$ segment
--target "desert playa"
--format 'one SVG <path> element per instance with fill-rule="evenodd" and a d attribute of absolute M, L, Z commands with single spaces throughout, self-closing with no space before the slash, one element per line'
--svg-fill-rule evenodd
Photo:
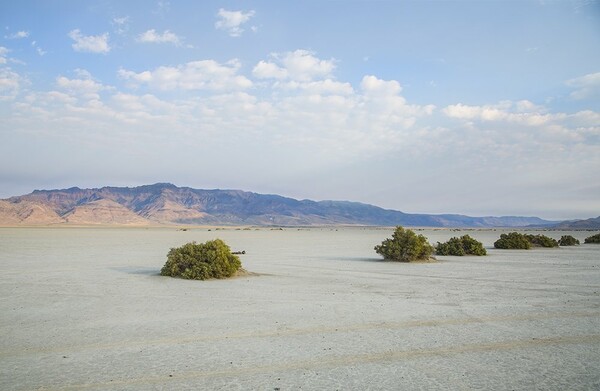
<path fill-rule="evenodd" d="M 0 239 L 0 390 L 149 390 L 153 389 L 304 390 L 449 390 L 492 389 L 503 390 L 588 390 L 600 388 L 600 246 L 587 244 L 557 249 L 495 250 L 491 246 L 502 230 L 472 230 L 468 233 L 485 244 L 488 257 L 438 257 L 438 263 L 404 264 L 381 261 L 372 248 L 391 234 L 392 229 L 356 228 L 267 229 L 226 230 L 153 228 L 1 228 Z M 158 276 L 170 247 L 221 237 L 234 250 L 245 250 L 240 260 L 251 275 L 228 280 L 190 281 Z M 422 230 L 432 244 L 464 233 L 450 230 Z M 568 232 L 582 241 L 590 232 Z M 566 232 L 544 232 L 556 239 Z"/>

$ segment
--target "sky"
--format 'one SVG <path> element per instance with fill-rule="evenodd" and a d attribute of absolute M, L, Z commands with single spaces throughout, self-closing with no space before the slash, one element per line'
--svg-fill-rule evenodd
<path fill-rule="evenodd" d="M 0 199 L 28 193 L 36 189 L 141 185 L 160 182 L 205 189 L 237 189 L 304 199 L 357 201 L 411 213 L 456 213 L 477 216 L 521 215 L 563 220 L 600 216 L 600 0 L 529 1 L 360 1 L 356 0 L 256 1 L 20 0 L 0 3 Z"/>

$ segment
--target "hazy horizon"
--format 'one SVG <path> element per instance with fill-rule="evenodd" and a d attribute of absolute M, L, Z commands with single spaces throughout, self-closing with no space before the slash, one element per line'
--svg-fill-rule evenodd
<path fill-rule="evenodd" d="M 448 213 L 475 216 L 535 216 L 550 220 L 583 219 L 600 216 L 600 162 L 600 4 L 597 0 L 503 2 L 427 1 L 314 1 L 292 2 L 252 1 L 130 1 L 50 2 L 27 0 L 0 3 L 0 198 L 28 194 L 35 189 L 96 188 L 107 186 L 136 186 L 162 182 L 200 189 L 233 189 L 300 199 L 355 201 L 410 213 Z"/>

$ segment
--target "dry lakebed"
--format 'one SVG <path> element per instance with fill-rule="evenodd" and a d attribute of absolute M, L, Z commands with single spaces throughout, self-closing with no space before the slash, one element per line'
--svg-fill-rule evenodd
<path fill-rule="evenodd" d="M 0 390 L 406 390 L 600 390 L 600 245 L 587 244 L 551 249 L 495 250 L 492 243 L 506 230 L 419 230 L 434 244 L 466 233 L 483 242 L 489 253 L 484 257 L 438 257 L 438 263 L 405 264 L 381 261 L 372 248 L 391 235 L 392 228 L 235 229 L 117 228 L 0 228 Z M 250 275 L 227 280 L 191 281 L 158 276 L 169 249 L 191 241 L 199 242 L 221 237 L 233 249 L 247 252 L 239 257 Z M 551 231 L 542 233 L 555 238 L 569 233 L 581 241 L 595 232 L 569 232 Z"/>

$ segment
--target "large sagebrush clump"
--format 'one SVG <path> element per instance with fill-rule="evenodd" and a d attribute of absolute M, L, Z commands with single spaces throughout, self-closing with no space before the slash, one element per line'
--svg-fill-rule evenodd
<path fill-rule="evenodd" d="M 398 226 L 395 230 L 392 237 L 385 240 L 379 245 L 375 246 L 375 251 L 379 254 L 383 256 L 385 260 L 404 262 L 429 261 L 435 259 L 430 256 L 434 253 L 434 249 L 423 235 L 417 235 L 414 231 Z"/>
<path fill-rule="evenodd" d="M 525 234 L 526 237 L 529 241 L 533 247 L 558 247 L 559 245 L 558 241 L 545 235 L 543 235 L 537 234 L 539 235 Z"/>
<path fill-rule="evenodd" d="M 558 241 L 545 235 L 522 234 L 517 232 L 511 232 L 507 234 L 501 234 L 500 238 L 494 244 L 494 248 L 505 249 L 529 249 L 532 247 L 558 247 L 559 243 Z"/>
<path fill-rule="evenodd" d="M 438 242 L 436 248 L 436 255 L 448 255 L 459 256 L 470 255 L 483 256 L 487 254 L 486 250 L 483 246 L 482 243 L 473 238 L 468 235 L 464 235 L 459 238 L 454 237 L 443 243 Z"/>
<path fill-rule="evenodd" d="M 178 248 L 171 248 L 167 256 L 167 261 L 161 270 L 161 275 L 181 278 L 186 279 L 205 280 L 214 278 L 219 279 L 231 277 L 241 268 L 241 261 L 236 255 L 232 254 L 228 245 L 219 239 L 218 239 L 199 244 L 195 242 L 188 243 Z"/>
<path fill-rule="evenodd" d="M 531 249 L 531 242 L 527 239 L 526 235 L 516 232 L 511 232 L 507 234 L 501 234 L 500 238 L 494 243 L 494 247 L 500 249 Z"/>
<path fill-rule="evenodd" d="M 599 234 L 593 235 L 586 238 L 585 237 L 584 243 L 588 244 L 589 243 L 600 243 L 600 232 Z"/>
<path fill-rule="evenodd" d="M 571 235 L 563 235 L 558 242 L 560 246 L 570 246 L 579 245 L 580 243 L 580 241 Z"/>

